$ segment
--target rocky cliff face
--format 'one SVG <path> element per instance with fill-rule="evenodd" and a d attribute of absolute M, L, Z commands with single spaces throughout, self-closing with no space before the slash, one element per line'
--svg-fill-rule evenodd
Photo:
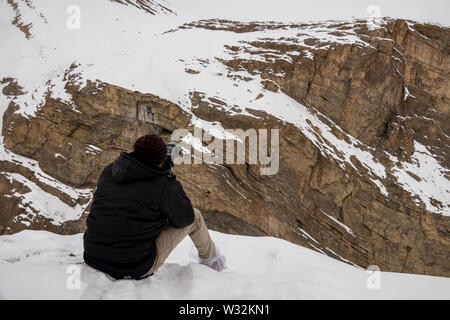
<path fill-rule="evenodd" d="M 279 128 L 279 172 L 274 175 L 261 175 L 258 164 L 210 164 L 176 165 L 175 170 L 193 204 L 203 212 L 211 229 L 230 233 L 279 237 L 360 267 L 377 265 L 384 271 L 417 273 L 450 276 L 449 105 L 449 54 L 450 32 L 448 28 L 399 20 L 383 20 L 374 25 L 370 21 L 328 22 L 313 24 L 247 23 L 217 20 L 203 20 L 184 24 L 166 32 L 167 36 L 205 34 L 221 39 L 220 47 L 226 54 L 222 56 L 197 56 L 190 61 L 180 53 L 177 62 L 182 66 L 184 75 L 194 82 L 208 72 L 231 83 L 253 98 L 247 103 L 224 93 L 212 94 L 217 84 L 203 84 L 183 93 L 185 100 L 167 99 L 153 91 L 135 91 L 103 79 L 80 82 L 84 66 L 73 62 L 59 78 L 67 99 L 55 98 L 56 86 L 49 82 L 41 96 L 42 102 L 32 115 L 23 111 L 24 97 L 31 91 L 21 86 L 21 79 L 4 76 L 1 84 L 4 104 L 3 127 L 4 144 L 0 153 L 0 232 L 7 234 L 26 229 L 45 229 L 64 234 L 82 232 L 98 177 L 104 167 L 115 159 L 121 151 L 130 151 L 135 138 L 150 132 L 158 133 L 168 140 L 175 129 L 185 128 L 192 132 L 201 123 L 226 129 Z"/>

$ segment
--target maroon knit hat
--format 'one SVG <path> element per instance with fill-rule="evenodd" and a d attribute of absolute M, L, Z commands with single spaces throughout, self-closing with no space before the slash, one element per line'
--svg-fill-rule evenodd
<path fill-rule="evenodd" d="M 134 145 L 134 152 L 146 158 L 146 160 L 157 165 L 163 163 L 167 158 L 167 147 L 165 143 L 162 138 L 157 135 L 153 134 L 148 134 L 137 139 Z"/>

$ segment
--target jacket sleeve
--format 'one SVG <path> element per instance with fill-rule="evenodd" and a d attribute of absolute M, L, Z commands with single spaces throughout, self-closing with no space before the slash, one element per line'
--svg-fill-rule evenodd
<path fill-rule="evenodd" d="M 185 193 L 183 189 L 181 184 L 174 178 L 169 178 L 168 186 L 165 192 L 162 197 L 161 206 L 161 210 L 164 215 L 168 220 L 171 225 L 176 228 L 183 228 L 193 223 L 195 215 L 190 200 Z"/>

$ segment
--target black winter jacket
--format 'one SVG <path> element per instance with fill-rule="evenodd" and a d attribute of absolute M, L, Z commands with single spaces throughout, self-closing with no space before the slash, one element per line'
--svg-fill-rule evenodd
<path fill-rule="evenodd" d="M 192 206 L 181 185 L 176 179 L 171 170 L 168 161 L 162 169 L 151 167 L 138 159 L 133 153 L 122 152 L 118 158 L 104 169 L 100 177 L 87 220 L 87 229 L 84 235 L 84 260 L 90 266 L 106 273 L 117 279 L 128 277 L 133 279 L 141 277 L 152 267 L 156 257 L 156 249 L 155 240 L 163 228 L 169 224 L 176 228 L 183 228 L 194 222 L 194 214 Z"/>

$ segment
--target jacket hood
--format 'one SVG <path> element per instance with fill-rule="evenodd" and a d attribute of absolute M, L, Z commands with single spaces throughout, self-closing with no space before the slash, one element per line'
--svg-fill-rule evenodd
<path fill-rule="evenodd" d="M 160 170 L 150 167 L 128 153 L 125 152 L 121 152 L 120 156 L 115 160 L 112 166 L 112 177 L 115 182 L 120 183 L 127 183 L 147 179 L 151 179 L 165 175 L 171 176 L 172 174 L 171 168 L 166 165 Z"/>

